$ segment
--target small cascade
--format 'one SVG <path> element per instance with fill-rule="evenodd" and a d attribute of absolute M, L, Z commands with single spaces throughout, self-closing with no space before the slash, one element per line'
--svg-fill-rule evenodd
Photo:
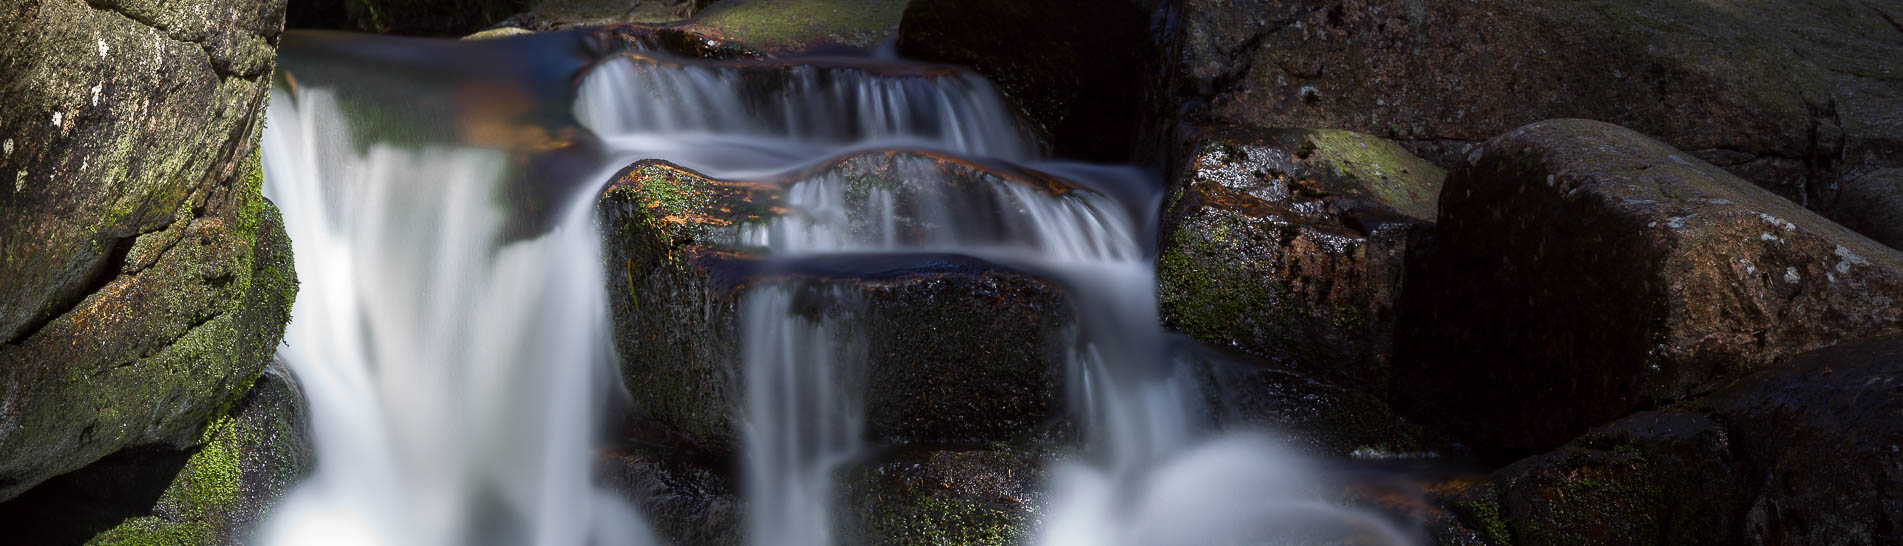
<path fill-rule="evenodd" d="M 644 543 L 648 532 L 626 504 L 590 486 L 594 422 L 611 358 L 597 268 L 599 244 L 589 211 L 591 191 L 574 198 L 556 229 L 533 239 L 504 243 L 505 210 L 495 200 L 506 162 L 499 152 L 464 148 L 402 149 L 379 143 L 358 149 L 343 104 L 331 90 L 306 86 L 296 98 L 280 91 L 273 98 L 264 142 L 265 194 L 279 204 L 295 245 L 300 291 L 280 355 L 296 371 L 311 402 L 319 464 L 315 475 L 290 496 L 261 530 L 263 544 L 346 544 L 387 545 L 530 544 L 552 546 Z"/>
<path fill-rule="evenodd" d="M 1039 541 L 1048 544 L 1190 544 L 1355 538 L 1363 543 L 1404 543 L 1373 517 L 1316 500 L 1315 469 L 1254 436 L 1214 438 L 1194 420 L 1197 386 L 1171 357 L 1157 314 L 1151 238 L 1159 183 L 1143 169 L 1045 160 L 998 91 L 982 78 L 951 68 L 871 59 L 710 62 L 630 52 L 597 63 L 579 83 L 572 116 L 601 147 L 602 165 L 563 199 L 547 232 L 514 233 L 502 177 L 513 158 L 504 152 L 443 145 L 393 147 L 345 121 L 362 112 L 319 85 L 274 97 L 266 143 L 267 193 L 283 208 L 303 284 L 282 355 L 305 381 L 313 403 L 320 463 L 318 474 L 284 503 L 263 531 L 267 544 L 643 544 L 647 527 L 623 502 L 597 491 L 590 481 L 595 416 L 615 374 L 602 289 L 600 238 L 590 210 L 598 185 L 635 160 L 660 159 L 721 180 L 774 180 L 771 218 L 726 226 L 720 243 L 761 262 L 757 275 L 782 266 L 881 257 L 957 256 L 1035 276 L 1063 289 L 1076 322 L 1067 332 L 1070 409 L 1082 425 L 1083 455 L 1059 469 Z M 869 345 L 853 283 L 786 275 L 747 285 L 739 300 L 742 462 L 747 534 L 752 544 L 834 544 L 834 470 L 867 454 L 864 387 Z"/>

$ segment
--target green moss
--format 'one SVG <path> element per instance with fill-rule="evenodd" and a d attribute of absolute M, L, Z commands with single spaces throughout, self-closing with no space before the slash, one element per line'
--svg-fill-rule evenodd
<path fill-rule="evenodd" d="M 1336 169 L 1338 175 L 1358 181 L 1379 200 L 1401 213 L 1425 220 L 1433 220 L 1437 212 L 1438 194 L 1446 175 L 1445 171 L 1414 155 L 1394 142 L 1369 135 L 1339 130 L 1309 130 L 1301 132 L 1303 140 L 1297 155 L 1302 158 L 1326 163 Z"/>
<path fill-rule="evenodd" d="M 242 446 L 241 431 L 230 416 L 221 416 L 205 428 L 202 437 L 203 446 L 188 462 L 182 474 L 184 482 L 183 498 L 178 499 L 188 516 L 195 518 L 211 518 L 227 512 L 240 502 L 242 471 L 239 462 Z"/>
<path fill-rule="evenodd" d="M 131 519 L 87 541 L 87 546 L 202 546 L 214 543 L 212 529 L 205 522 L 193 521 L 179 523 L 169 522 L 156 517 L 146 516 Z"/>
<path fill-rule="evenodd" d="M 1499 504 L 1491 498 L 1486 499 L 1466 499 L 1455 501 L 1452 506 L 1471 524 L 1477 527 L 1475 531 L 1487 542 L 1497 544 L 1513 544 L 1510 528 L 1503 516 Z"/>
<path fill-rule="evenodd" d="M 1237 330 L 1253 322 L 1254 316 L 1272 304 L 1271 292 L 1276 284 L 1271 278 L 1235 278 L 1235 262 L 1252 258 L 1246 242 L 1239 234 L 1250 232 L 1250 227 L 1239 225 L 1250 220 L 1239 215 L 1228 213 L 1214 213 L 1216 217 L 1202 219 L 1179 227 L 1170 237 L 1158 259 L 1159 301 L 1172 327 L 1184 333 L 1205 341 L 1225 343 L 1237 334 Z"/>

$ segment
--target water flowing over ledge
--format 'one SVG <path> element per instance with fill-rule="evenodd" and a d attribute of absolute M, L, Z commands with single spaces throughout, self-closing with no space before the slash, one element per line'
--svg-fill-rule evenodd
<path fill-rule="evenodd" d="M 313 401 L 321 470 L 278 510 L 263 532 L 268 544 L 637 544 L 652 540 L 640 516 L 590 483 L 595 431 L 616 370 L 602 293 L 601 244 L 591 210 L 598 188 L 629 162 L 656 157 L 718 179 L 770 179 L 779 195 L 774 218 L 732 226 L 731 245 L 766 258 L 764 269 L 865 256 L 966 255 L 1035 275 L 1060 286 L 1074 308 L 1077 324 L 1066 331 L 1068 399 L 1082 429 L 1083 451 L 1059 469 L 1038 541 L 1049 544 L 1188 544 L 1261 538 L 1406 541 L 1378 519 L 1319 500 L 1307 463 L 1254 436 L 1214 439 L 1191 418 L 1200 397 L 1172 357 L 1157 318 L 1151 251 L 1157 183 L 1142 169 L 1045 160 L 995 88 L 968 72 L 881 59 L 801 64 L 691 61 L 642 52 L 597 62 L 576 91 L 574 119 L 600 150 L 582 180 L 540 181 L 561 188 L 547 232 L 515 232 L 509 184 L 523 182 L 507 150 L 454 145 L 392 146 L 350 123 L 366 105 L 354 104 L 317 84 L 274 97 L 266 143 L 267 193 L 284 208 L 304 285 L 282 355 L 304 379 Z M 863 380 L 867 356 L 856 324 L 863 307 L 849 288 L 791 278 L 748 287 L 743 306 L 744 470 L 748 536 L 753 544 L 832 544 L 834 471 L 865 454 Z M 1046 188 L 1008 177 L 951 178 L 934 161 L 901 158 L 883 186 L 814 169 L 857 150 L 916 150 L 1062 182 Z"/>

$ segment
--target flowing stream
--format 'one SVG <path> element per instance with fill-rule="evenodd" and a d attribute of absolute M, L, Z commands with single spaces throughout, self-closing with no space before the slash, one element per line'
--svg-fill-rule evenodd
<path fill-rule="evenodd" d="M 787 183 L 784 206 L 798 213 L 740 228 L 739 241 L 778 260 L 823 260 L 843 255 L 960 253 L 1031 273 L 1062 286 L 1076 314 L 1066 384 L 1086 442 L 1079 456 L 1059 467 L 1037 540 L 1047 544 L 1202 544 L 1228 541 L 1403 543 L 1402 536 L 1370 516 L 1317 500 L 1313 469 L 1260 436 L 1213 437 L 1195 421 L 1196 386 L 1172 357 L 1157 318 L 1151 239 L 1161 185 L 1155 174 L 1134 167 L 1079 164 L 1044 158 L 998 92 L 982 78 L 950 68 L 873 57 L 747 62 L 688 61 L 653 53 L 628 53 L 597 63 L 573 93 L 572 120 L 599 140 L 602 159 L 541 185 L 557 189 L 542 229 L 521 229 L 506 185 L 523 180 L 507 151 L 451 141 L 400 144 L 359 124 L 365 105 L 318 82 L 274 95 L 264 142 L 267 194 L 283 209 L 302 284 L 281 356 L 295 370 L 311 400 L 320 466 L 260 531 L 266 544 L 644 544 L 655 540 L 628 503 L 596 488 L 590 473 L 600 409 L 617 386 L 592 205 L 601 185 L 630 161 L 657 157 L 721 179 L 755 179 L 799 171 L 851 152 L 888 149 L 921 150 L 1046 173 L 1071 185 L 1061 193 L 998 180 L 960 185 L 930 161 L 900 158 L 902 185 L 853 196 L 846 181 L 823 173 Z M 746 533 L 756 545 L 832 545 L 833 472 L 863 452 L 865 351 L 850 290 L 788 281 L 752 287 L 741 303 Z M 825 290 L 846 312 L 815 316 L 800 312 L 795 300 L 809 290 Z M 381 105 L 403 124 L 446 123 L 399 105 Z"/>

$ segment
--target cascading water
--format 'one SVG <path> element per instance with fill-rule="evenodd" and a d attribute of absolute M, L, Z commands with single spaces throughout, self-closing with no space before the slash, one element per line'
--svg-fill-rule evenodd
<path fill-rule="evenodd" d="M 607 369 L 606 314 L 599 295 L 598 242 L 586 193 L 572 204 L 553 232 L 529 240 L 503 243 L 505 212 L 494 200 L 505 162 L 498 152 L 448 148 L 409 150 L 379 144 L 357 152 L 341 104 L 328 89 L 306 88 L 295 98 L 281 92 L 273 97 L 265 143 L 266 194 L 280 205 L 295 245 L 300 292 L 280 356 L 296 371 L 311 402 L 320 465 L 312 478 L 290 497 L 261 532 L 267 544 L 628 544 L 645 542 L 646 530 L 623 503 L 589 486 L 593 417 L 601 389 L 594 376 Z"/>
<path fill-rule="evenodd" d="M 1310 469 L 1252 436 L 1205 441 L 1192 416 L 1195 385 L 1174 364 L 1157 321 L 1152 257 L 1144 245 L 1158 184 L 1142 170 L 1043 160 L 998 93 L 983 79 L 952 69 L 872 59 L 736 62 L 682 61 L 658 55 L 624 54 L 597 64 L 579 86 L 573 116 L 600 139 L 606 162 L 562 200 L 552 230 L 526 238 L 511 237 L 497 196 L 507 158 L 499 152 L 439 145 L 414 149 L 356 142 L 341 101 L 321 87 L 274 97 L 265 144 L 268 193 L 284 210 L 303 284 L 282 356 L 300 375 L 312 400 L 320 470 L 269 521 L 262 535 L 270 544 L 638 544 L 649 539 L 640 518 L 589 484 L 592 419 L 611 367 L 599 270 L 599 239 L 588 208 L 614 167 L 658 157 L 716 178 L 742 179 L 802 171 L 854 151 L 897 149 L 941 152 L 1009 170 L 1027 166 L 1041 185 L 995 177 L 952 177 L 931 159 L 899 158 L 897 186 L 852 195 L 847 179 L 823 173 L 785 184 L 783 206 L 797 213 L 739 228 L 735 242 L 779 260 L 812 260 L 847 254 L 966 254 L 1049 278 L 1068 292 L 1078 319 L 1067 382 L 1087 440 L 1084 458 L 1061 469 L 1038 541 L 1049 544 L 1193 544 L 1261 538 L 1303 540 L 1352 534 L 1397 543 L 1396 534 L 1363 514 L 1314 500 Z M 753 544 L 831 544 L 832 472 L 861 452 L 862 410 L 858 383 L 866 355 L 853 323 L 854 295 L 840 288 L 782 281 L 753 287 L 742 302 L 746 524 Z M 803 297 L 842 302 L 817 315 L 800 304 Z"/>

